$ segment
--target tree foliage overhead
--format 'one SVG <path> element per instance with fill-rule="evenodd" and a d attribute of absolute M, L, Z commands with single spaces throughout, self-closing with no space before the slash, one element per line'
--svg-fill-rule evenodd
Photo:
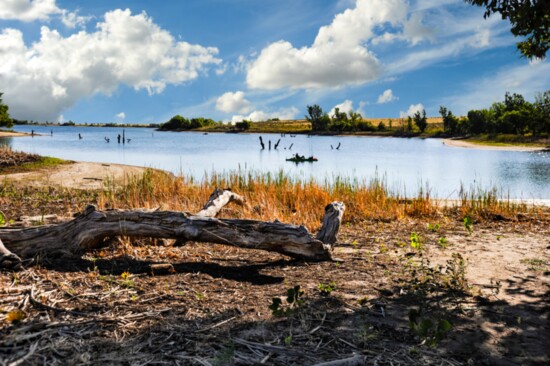
<path fill-rule="evenodd" d="M 484 16 L 486 18 L 495 13 L 499 13 L 503 19 L 508 19 L 512 24 L 511 32 L 516 36 L 526 37 L 525 40 L 517 43 L 517 47 L 524 56 L 530 58 L 544 58 L 550 47 L 550 0 L 464 0 L 470 4 L 486 8 Z"/>
<path fill-rule="evenodd" d="M 2 102 L 2 97 L 3 93 L 0 93 L 0 127 L 6 127 L 10 128 L 13 126 L 13 122 L 8 113 L 9 107 Z"/>

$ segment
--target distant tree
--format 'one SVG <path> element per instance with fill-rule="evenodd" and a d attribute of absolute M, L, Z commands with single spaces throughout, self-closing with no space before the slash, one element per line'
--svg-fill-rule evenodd
<path fill-rule="evenodd" d="M 542 93 L 537 93 L 535 97 L 535 101 L 533 104 L 534 109 L 536 113 L 536 117 L 534 123 L 533 130 L 533 134 L 536 135 L 541 132 L 545 132 L 550 133 L 550 89 Z"/>
<path fill-rule="evenodd" d="M 383 131 L 387 128 L 386 127 L 383 121 L 380 121 L 377 127 L 379 129 L 377 130 Z"/>
<path fill-rule="evenodd" d="M 3 93 L 0 93 L 0 127 L 5 127 L 10 128 L 13 126 L 13 122 L 8 113 L 9 107 L 2 102 L 2 97 Z"/>
<path fill-rule="evenodd" d="M 237 122 L 235 125 L 235 126 L 237 129 L 242 131 L 249 130 L 252 124 L 251 121 L 244 120 L 241 122 Z"/>
<path fill-rule="evenodd" d="M 407 122 L 407 130 L 408 132 L 412 132 L 413 130 L 413 120 L 410 115 L 409 117 L 408 115 Z"/>
<path fill-rule="evenodd" d="M 545 58 L 547 52 L 550 47 L 550 0 L 464 0 L 470 4 L 486 8 L 484 18 L 488 18 L 492 14 L 499 13 L 503 19 L 508 19 L 512 26 L 511 31 L 514 36 L 528 37 L 525 40 L 517 43 L 517 47 L 522 54 L 528 58 Z"/>
<path fill-rule="evenodd" d="M 312 131 L 326 131 L 330 123 L 330 119 L 327 114 L 323 112 L 322 108 L 318 105 L 309 106 L 308 104 L 307 108 L 308 114 L 306 118 L 312 125 Z"/>
<path fill-rule="evenodd" d="M 419 110 L 414 114 L 413 118 L 415 123 L 419 129 L 421 133 L 423 133 L 427 127 L 428 123 L 427 122 L 426 112 L 424 108 L 421 114 Z"/>
<path fill-rule="evenodd" d="M 458 133 L 458 128 L 459 120 L 453 115 L 451 111 L 447 110 L 444 106 L 440 106 L 440 108 L 439 112 L 441 115 L 443 120 L 444 130 L 445 132 L 449 134 L 454 135 Z"/>

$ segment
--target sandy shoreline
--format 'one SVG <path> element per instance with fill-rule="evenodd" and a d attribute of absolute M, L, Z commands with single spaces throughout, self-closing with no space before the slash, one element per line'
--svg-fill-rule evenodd
<path fill-rule="evenodd" d="M 55 185 L 68 188 L 89 189 L 99 189 L 103 188 L 105 182 L 109 180 L 118 184 L 125 183 L 129 178 L 141 175 L 149 168 L 134 166 L 105 163 L 76 162 L 70 164 L 60 165 L 50 169 L 40 169 L 35 171 L 0 175 L 0 179 L 4 181 L 11 181 L 19 184 L 42 187 Z"/>
<path fill-rule="evenodd" d="M 447 139 L 443 139 L 443 143 L 448 146 L 454 147 L 467 148 L 479 149 L 484 150 L 490 150 L 513 151 L 541 151 L 548 149 L 544 147 L 522 146 L 515 146 L 511 145 L 507 146 L 499 146 L 478 144 L 470 142 L 463 140 Z"/>
<path fill-rule="evenodd" d="M 25 136 L 29 135 L 29 136 L 31 135 L 27 133 L 17 132 L 0 131 L 0 138 L 5 137 L 16 137 Z"/>

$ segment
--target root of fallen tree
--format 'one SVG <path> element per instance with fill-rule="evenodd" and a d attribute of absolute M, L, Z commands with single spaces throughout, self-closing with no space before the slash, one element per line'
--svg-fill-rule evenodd
<path fill-rule="evenodd" d="M 334 202 L 325 206 L 325 213 L 322 228 L 315 237 L 305 227 L 277 222 L 269 222 L 241 219 L 218 219 L 214 217 L 229 202 L 243 203 L 244 198 L 228 190 L 216 189 L 203 209 L 195 215 L 173 211 L 117 210 L 99 211 L 91 204 L 80 214 L 71 221 L 59 224 L 29 228 L 0 228 L 0 268 L 16 268 L 21 266 L 22 259 L 62 252 L 74 254 L 78 254 L 104 246 L 107 238 L 118 236 L 163 238 L 176 239 L 176 245 L 181 245 L 189 241 L 223 244 L 250 249 L 257 249 L 280 253 L 291 257 L 313 261 L 331 260 L 332 247 L 335 243 L 345 206 L 342 202 Z"/>

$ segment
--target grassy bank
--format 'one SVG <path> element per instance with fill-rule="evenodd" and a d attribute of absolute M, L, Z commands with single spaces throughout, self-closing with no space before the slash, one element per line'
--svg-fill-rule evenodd
<path fill-rule="evenodd" d="M 69 164 L 72 162 L 61 159 L 50 157 L 44 157 L 39 155 L 13 151 L 9 146 L 0 146 L 0 174 L 8 174 L 32 171 L 40 169 L 49 168 L 64 164 Z"/>
<path fill-rule="evenodd" d="M 346 202 L 345 223 L 352 224 L 369 220 L 389 222 L 406 218 L 447 216 L 460 220 L 467 216 L 477 221 L 497 217 L 515 219 L 516 213 L 535 212 L 540 209 L 509 201 L 495 190 L 486 190 L 479 188 L 461 189 L 460 198 L 449 205 L 443 207 L 440 201 L 431 197 L 429 192 L 419 187 L 417 197 L 407 198 L 390 190 L 383 178 L 375 177 L 363 181 L 337 178 L 332 182 L 319 183 L 294 179 L 284 174 L 234 173 L 220 175 L 215 174 L 198 181 L 190 177 L 177 177 L 155 170 L 148 170 L 141 176 L 128 177 L 126 185 L 121 186 L 109 181 L 105 182 L 103 190 L 93 191 L 53 188 L 18 188 L 15 184 L 6 182 L 0 183 L 0 196 L 5 204 L 19 201 L 22 205 L 12 205 L 14 212 L 6 211 L 12 218 L 22 211 L 42 208 L 36 214 L 47 214 L 43 208 L 52 207 L 52 202 L 57 202 L 59 209 L 52 213 L 64 214 L 63 209 L 71 214 L 80 211 L 89 203 L 97 204 L 100 209 L 121 208 L 157 208 L 198 213 L 215 187 L 228 187 L 246 197 L 247 203 L 235 212 L 231 207 L 226 210 L 226 215 L 268 221 L 278 220 L 303 225 L 314 231 L 319 228 L 324 205 L 335 200 Z"/>

